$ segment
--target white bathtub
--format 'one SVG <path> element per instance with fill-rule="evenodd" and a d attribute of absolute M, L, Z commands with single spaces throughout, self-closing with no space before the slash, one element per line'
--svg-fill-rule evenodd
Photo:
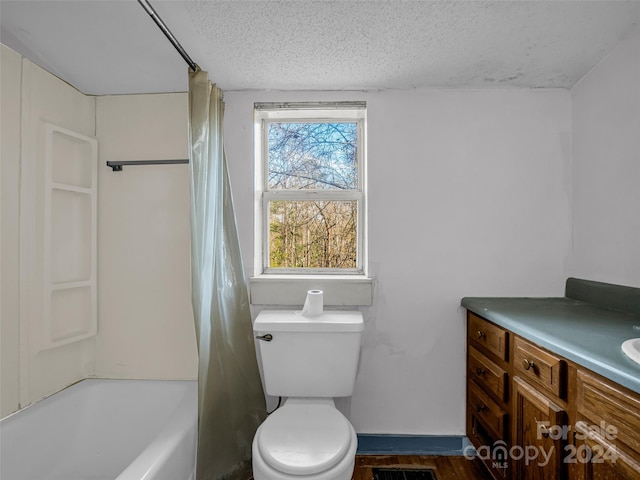
<path fill-rule="evenodd" d="M 85 380 L 0 421 L 0 479 L 7 480 L 189 480 L 194 478 L 197 425 L 197 383 L 188 381 L 99 380 Z"/>

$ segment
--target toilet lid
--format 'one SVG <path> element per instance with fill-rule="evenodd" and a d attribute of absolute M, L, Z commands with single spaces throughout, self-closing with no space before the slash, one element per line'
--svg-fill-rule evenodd
<path fill-rule="evenodd" d="M 335 407 L 327 405 L 287 404 L 274 412 L 260 427 L 257 440 L 259 450 L 265 462 L 278 471 L 289 474 L 308 475 L 319 473 L 331 468 L 342 460 L 348 452 L 351 441 L 351 428 L 349 422 Z"/>

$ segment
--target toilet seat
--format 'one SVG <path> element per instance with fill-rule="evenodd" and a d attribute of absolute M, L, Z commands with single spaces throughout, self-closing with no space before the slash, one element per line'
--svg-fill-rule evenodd
<path fill-rule="evenodd" d="M 330 469 L 342 461 L 349 452 L 352 441 L 351 427 L 348 421 L 332 404 L 320 403 L 297 402 L 290 400 L 285 405 L 269 416 L 257 432 L 257 446 L 263 460 L 272 468 L 283 473 L 293 475 L 314 475 Z"/>

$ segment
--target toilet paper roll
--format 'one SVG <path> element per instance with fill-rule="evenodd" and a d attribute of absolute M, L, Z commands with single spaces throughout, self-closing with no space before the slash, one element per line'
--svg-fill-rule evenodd
<path fill-rule="evenodd" d="M 317 316 L 322 315 L 323 311 L 323 290 L 309 290 L 307 293 L 306 299 L 302 310 L 301 315 L 309 317 L 313 317 Z"/>

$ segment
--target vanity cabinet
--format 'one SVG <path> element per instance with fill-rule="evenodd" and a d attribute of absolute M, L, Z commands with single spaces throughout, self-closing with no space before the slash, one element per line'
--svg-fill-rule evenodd
<path fill-rule="evenodd" d="M 584 368 L 468 310 L 467 315 L 467 435 L 495 480 L 640 480 L 640 395 Z"/>
<path fill-rule="evenodd" d="M 640 396 L 627 392 L 612 382 L 600 379 L 584 369 L 579 369 L 577 373 L 576 406 L 576 436 L 575 462 L 580 468 L 580 480 L 604 480 L 615 479 L 625 480 L 640 479 Z"/>
<path fill-rule="evenodd" d="M 578 468 L 576 478 L 582 480 L 636 480 L 640 478 L 640 464 L 637 458 L 634 458 L 624 451 L 617 449 L 616 445 L 604 436 L 593 432 L 589 424 L 579 421 L 575 426 L 577 434 L 581 435 L 580 439 L 575 441 L 576 449 L 575 464 Z"/>
<path fill-rule="evenodd" d="M 567 425 L 567 412 L 546 394 L 528 384 L 522 379 L 516 376 L 513 381 L 514 385 L 513 402 L 513 446 L 522 446 L 522 450 L 513 450 L 513 457 L 519 457 L 521 452 L 524 457 L 516 459 L 513 463 L 513 469 L 512 478 L 520 480 L 558 480 L 566 478 L 566 465 L 564 461 L 564 456 L 566 441 L 562 435 L 558 435 L 554 426 Z"/>
<path fill-rule="evenodd" d="M 567 363 L 562 357 L 552 354 L 537 346 L 519 337 L 514 337 L 514 357 L 513 366 L 515 373 L 525 381 L 535 386 L 540 390 L 545 392 L 554 397 L 561 399 L 566 399 L 567 369 Z"/>
<path fill-rule="evenodd" d="M 510 430 L 509 415 L 510 405 L 509 343 L 510 333 L 469 311 L 468 316 L 467 343 L 467 435 L 474 447 L 482 452 L 485 464 L 497 480 L 506 480 L 510 478 L 510 462 L 507 454 L 509 442 Z"/>
<path fill-rule="evenodd" d="M 567 466 L 564 461 L 568 434 L 565 435 L 555 427 L 567 425 L 568 415 L 565 403 L 567 391 L 567 363 L 563 358 L 553 354 L 519 337 L 514 335 L 513 346 L 513 426 L 513 445 L 522 447 L 523 457 L 514 461 L 513 478 L 519 480 L 558 480 L 567 478 Z M 516 458 L 521 450 L 514 450 Z"/>

